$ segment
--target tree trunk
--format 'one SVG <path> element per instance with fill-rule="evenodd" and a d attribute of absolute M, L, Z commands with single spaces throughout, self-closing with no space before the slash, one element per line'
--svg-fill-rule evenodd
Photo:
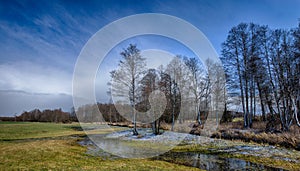
<path fill-rule="evenodd" d="M 160 120 L 158 118 L 157 123 L 157 128 L 156 126 L 157 132 L 156 130 L 157 134 L 160 134 Z"/>
<path fill-rule="evenodd" d="M 200 125 L 202 125 L 201 118 L 200 105 L 200 101 L 197 105 L 197 111 L 196 109 L 197 115 L 197 123 Z"/>
<path fill-rule="evenodd" d="M 296 121 L 297 126 L 300 127 L 300 123 L 298 117 L 298 109 L 296 104 L 296 100 L 294 99 L 292 99 L 292 103 L 294 110 L 294 117 Z"/>
<path fill-rule="evenodd" d="M 235 51 L 237 66 L 239 80 L 239 84 L 241 93 L 242 106 L 244 115 L 244 127 L 247 127 L 247 119 L 245 107 L 244 94 L 243 85 L 241 71 L 239 58 L 238 53 L 237 46 L 235 50 Z"/>
<path fill-rule="evenodd" d="M 252 78 L 250 80 L 250 110 L 249 123 L 249 127 L 252 128 L 252 124 L 253 110 L 254 108 L 253 103 L 254 105 L 253 99 L 254 101 L 253 92 L 253 88 L 254 90 L 253 83 L 253 76 L 251 75 Z"/>
<path fill-rule="evenodd" d="M 173 104 L 172 111 L 172 124 L 171 131 L 174 131 L 175 117 L 175 108 L 174 110 L 175 106 Z"/>
<path fill-rule="evenodd" d="M 155 120 L 154 122 L 153 120 L 152 126 L 152 130 L 153 134 L 158 135 L 159 133 L 159 120 Z"/>
<path fill-rule="evenodd" d="M 264 123 L 266 120 L 266 115 L 265 110 L 263 97 L 262 93 L 262 89 L 260 85 L 259 81 L 257 81 L 257 86 L 260 100 L 261 106 L 262 116 Z"/>
<path fill-rule="evenodd" d="M 138 135 L 138 133 L 136 127 L 136 112 L 137 111 L 133 110 L 133 120 L 134 126 L 133 131 L 133 135 Z"/>
<path fill-rule="evenodd" d="M 248 81 L 246 78 L 245 83 L 245 95 L 246 105 L 245 103 L 246 107 L 246 113 L 245 113 L 247 120 L 246 121 L 247 123 L 246 126 L 247 124 L 246 128 L 249 128 L 250 127 L 250 123 L 249 110 L 249 97 L 248 90 L 249 92 L 248 87 Z"/>

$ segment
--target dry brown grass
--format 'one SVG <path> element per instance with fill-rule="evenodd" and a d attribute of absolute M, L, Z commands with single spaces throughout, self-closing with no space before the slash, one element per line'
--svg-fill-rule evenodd
<path fill-rule="evenodd" d="M 290 148 L 294 148 L 300 151 L 300 129 L 297 125 L 292 125 L 289 132 L 275 133 L 266 133 L 265 131 L 267 122 L 259 121 L 254 121 L 251 129 L 245 129 L 243 126 L 243 118 L 237 118 L 232 122 L 220 124 L 218 128 L 218 131 L 213 134 L 212 137 L 217 138 L 221 138 L 233 140 L 240 140 L 248 142 L 266 143 L 272 145 L 276 145 Z M 187 121 L 182 123 L 176 123 L 174 127 L 174 131 L 179 132 L 186 133 L 190 133 L 194 129 L 192 125 L 195 125 L 195 121 Z M 161 122 L 160 127 L 163 130 L 171 130 L 172 125 L 168 123 Z M 111 125 L 118 126 L 132 127 L 134 126 L 127 122 L 121 123 L 115 123 Z M 149 128 L 152 126 L 149 124 L 147 125 L 137 124 L 138 127 Z M 203 127 L 199 127 L 199 131 L 196 127 L 196 134 L 200 134 Z"/>
<path fill-rule="evenodd" d="M 212 137 L 228 139 L 234 140 L 237 139 L 249 142 L 251 141 L 259 143 L 267 143 L 271 145 L 276 145 L 285 147 L 290 148 L 294 148 L 298 150 L 300 150 L 300 128 L 296 125 L 292 125 L 289 131 L 288 132 L 268 133 L 265 132 L 266 124 L 266 122 L 261 121 L 253 122 L 253 127 L 250 129 L 245 129 L 243 128 L 243 124 L 242 120 L 237 122 L 233 122 L 229 123 L 221 124 L 218 132 L 214 133 Z"/>
<path fill-rule="evenodd" d="M 171 130 L 171 124 L 169 124 L 165 122 L 161 122 L 160 125 L 160 129 L 167 130 Z"/>

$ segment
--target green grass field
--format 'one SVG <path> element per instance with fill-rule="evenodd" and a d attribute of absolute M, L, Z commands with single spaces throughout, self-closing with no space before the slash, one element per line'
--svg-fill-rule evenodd
<path fill-rule="evenodd" d="M 199 169 L 162 161 L 147 159 L 123 159 L 105 160 L 100 157 L 96 157 L 86 154 L 86 147 L 80 146 L 77 141 L 83 140 L 84 132 L 77 128 L 80 128 L 78 123 L 72 124 L 39 123 L 20 122 L 0 122 L 0 170 L 197 170 Z M 106 133 L 110 130 L 103 130 L 96 133 Z"/>

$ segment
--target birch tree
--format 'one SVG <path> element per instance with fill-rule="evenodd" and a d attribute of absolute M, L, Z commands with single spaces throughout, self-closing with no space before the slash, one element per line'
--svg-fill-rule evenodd
<path fill-rule="evenodd" d="M 144 73 L 144 68 L 146 65 L 145 60 L 146 59 L 141 56 L 140 51 L 136 46 L 136 45 L 131 44 L 127 47 L 128 48 L 123 50 L 120 54 L 122 58 L 119 63 L 118 69 L 111 72 L 111 74 L 113 78 L 112 90 L 113 96 L 122 97 L 126 99 L 129 99 L 131 107 L 132 115 L 132 121 L 134 126 L 133 129 L 133 135 L 138 135 L 138 133 L 136 127 L 136 123 L 137 113 L 135 109 L 136 106 L 138 102 L 138 94 L 137 96 L 138 89 L 142 76 Z"/>
<path fill-rule="evenodd" d="M 196 119 L 197 123 L 201 125 L 202 124 L 200 112 L 201 103 L 201 99 L 204 97 L 208 87 L 209 87 L 209 79 L 206 79 L 205 81 L 205 74 L 204 70 L 200 67 L 201 64 L 199 60 L 196 59 L 198 58 L 184 58 L 185 65 L 186 65 L 190 73 L 189 83 L 190 82 L 189 88 L 194 99 L 194 104 Z"/>
<path fill-rule="evenodd" d="M 175 56 L 173 60 L 169 63 L 166 69 L 166 73 L 170 75 L 171 79 L 170 86 L 171 101 L 172 111 L 172 130 L 174 129 L 175 119 L 175 115 L 179 116 L 179 120 L 183 120 L 182 114 L 180 108 L 181 108 L 180 103 L 182 99 L 181 98 L 180 94 L 183 93 L 187 83 L 186 70 L 186 68 L 182 60 L 182 57 L 180 56 Z M 175 112 L 178 111 L 179 113 Z M 178 109 L 179 107 L 179 111 Z"/>

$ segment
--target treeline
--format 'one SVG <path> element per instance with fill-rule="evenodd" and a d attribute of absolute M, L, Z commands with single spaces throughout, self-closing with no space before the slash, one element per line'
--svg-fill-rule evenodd
<path fill-rule="evenodd" d="M 127 120 L 121 116 L 116 109 L 114 104 L 106 104 L 98 103 L 93 105 L 91 104 L 85 105 L 78 108 L 76 112 L 77 116 L 78 117 L 80 122 L 111 122 L 109 123 L 123 122 Z"/>
<path fill-rule="evenodd" d="M 65 112 L 60 109 L 56 109 L 52 110 L 48 109 L 41 111 L 39 109 L 35 109 L 33 110 L 28 112 L 28 111 L 23 112 L 21 115 L 13 117 L 0 117 L 0 120 L 3 121 L 13 121 L 32 122 L 54 122 L 59 123 L 57 122 L 63 123 L 76 122 L 78 121 L 76 115 L 74 111 L 70 113 L 69 112 Z"/>
<path fill-rule="evenodd" d="M 270 130 L 275 129 L 275 124 L 276 120 L 280 120 L 281 130 L 288 131 L 292 124 L 296 124 L 300 126 L 299 120 L 300 98 L 300 24 L 295 28 L 289 30 L 277 29 L 271 29 L 267 26 L 250 23 L 241 23 L 230 30 L 226 40 L 222 45 L 222 61 L 226 72 L 228 89 L 230 93 L 240 97 L 242 109 L 244 114 L 244 128 L 251 128 L 253 123 L 253 118 L 257 113 L 257 107 L 259 105 L 264 122 L 267 120 L 267 112 L 271 117 L 268 119 Z"/>

